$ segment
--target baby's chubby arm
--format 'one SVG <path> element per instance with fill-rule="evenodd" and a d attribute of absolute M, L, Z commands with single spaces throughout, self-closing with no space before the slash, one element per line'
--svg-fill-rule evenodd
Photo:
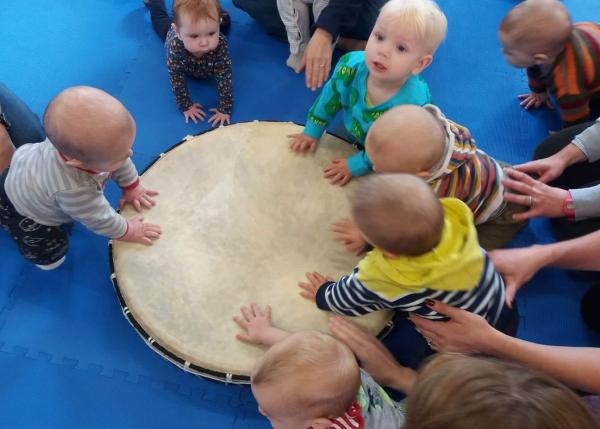
<path fill-rule="evenodd" d="M 234 316 L 233 319 L 243 332 L 236 335 L 237 340 L 252 344 L 271 346 L 291 334 L 284 330 L 272 326 L 271 317 L 271 309 L 268 304 L 263 311 L 256 303 L 251 303 L 250 306 L 242 306 L 240 309 L 241 315 Z"/>
<path fill-rule="evenodd" d="M 122 190 L 123 192 L 122 196 L 119 202 L 119 207 L 123 207 L 125 204 L 129 203 L 133 205 L 136 211 L 140 212 L 142 207 L 149 209 L 155 205 L 154 196 L 158 195 L 157 191 L 150 190 L 141 185 L 141 182 L 134 164 L 129 157 L 123 164 L 123 165 L 112 173 L 112 177 Z"/>

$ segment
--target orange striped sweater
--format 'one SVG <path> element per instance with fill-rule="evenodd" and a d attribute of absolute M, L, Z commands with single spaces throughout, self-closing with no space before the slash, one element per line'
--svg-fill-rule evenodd
<path fill-rule="evenodd" d="M 551 66 L 547 67 L 534 66 L 527 69 L 530 89 L 537 93 L 548 91 L 555 97 L 565 127 L 587 121 L 594 118 L 589 118 L 590 110 L 590 99 L 600 96 L 600 25 L 589 22 L 575 23 L 571 36 L 564 49 Z"/>

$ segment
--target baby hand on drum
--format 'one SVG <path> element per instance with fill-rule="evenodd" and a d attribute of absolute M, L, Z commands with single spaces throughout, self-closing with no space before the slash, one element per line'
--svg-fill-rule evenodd
<path fill-rule="evenodd" d="M 154 240 L 158 239 L 162 232 L 160 226 L 153 224 L 143 222 L 143 217 L 139 216 L 135 218 L 127 221 L 127 228 L 124 235 L 116 239 L 121 241 L 137 243 L 148 245 L 152 245 Z"/>
<path fill-rule="evenodd" d="M 368 244 L 360 230 L 352 220 L 348 219 L 341 219 L 332 224 L 330 228 L 334 235 L 335 240 L 336 240 L 343 244 L 346 250 L 358 256 L 364 253 L 367 249 Z"/>
<path fill-rule="evenodd" d="M 217 125 L 223 125 L 230 124 L 230 116 L 231 115 L 220 112 L 217 108 L 209 109 L 209 110 L 214 113 L 213 116 L 208 119 L 208 121 L 214 129 Z"/>
<path fill-rule="evenodd" d="M 319 288 L 325 284 L 334 280 L 330 277 L 326 277 L 316 271 L 311 273 L 306 273 L 306 276 L 309 282 L 299 282 L 298 285 L 303 291 L 299 293 L 304 298 L 314 302 L 316 301 L 316 295 Z"/>
<path fill-rule="evenodd" d="M 348 163 L 346 159 L 342 158 L 337 159 L 333 160 L 331 164 L 324 169 L 324 177 L 330 180 L 333 185 L 345 186 L 349 181 L 353 178 L 348 167 Z"/>
<path fill-rule="evenodd" d="M 233 319 L 243 331 L 243 332 L 236 335 L 236 339 L 251 344 L 259 344 L 270 346 L 278 342 L 289 334 L 288 332 L 272 326 L 271 317 L 271 309 L 268 304 L 262 312 L 257 303 L 253 303 L 248 306 L 243 306 L 240 308 L 241 316 L 234 316 Z"/>
<path fill-rule="evenodd" d="M 153 207 L 156 203 L 153 197 L 159 194 L 157 191 L 147 189 L 141 185 L 138 181 L 136 186 L 130 186 L 123 189 L 123 194 L 119 201 L 119 207 L 122 208 L 126 204 L 131 204 L 137 212 L 140 212 L 142 207 L 149 209 Z"/>
<path fill-rule="evenodd" d="M 290 149 L 295 152 L 302 153 L 307 151 L 314 152 L 316 149 L 318 140 L 303 133 L 296 133 L 298 134 L 287 135 L 290 140 Z"/>

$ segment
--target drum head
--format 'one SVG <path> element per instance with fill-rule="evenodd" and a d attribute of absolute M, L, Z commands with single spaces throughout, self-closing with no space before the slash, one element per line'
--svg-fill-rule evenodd
<path fill-rule="evenodd" d="M 272 305 L 272 320 L 274 325 L 290 331 L 312 329 L 327 332 L 327 322 L 331 313 L 318 310 L 314 304 L 299 296 L 298 282 L 304 280 L 306 271 L 317 271 L 335 278 L 352 270 L 358 260 L 334 240 L 329 228 L 334 220 L 349 216 L 347 193 L 352 187 L 352 183 L 342 188 L 330 184 L 323 176 L 322 170 L 333 158 L 351 156 L 356 150 L 344 141 L 330 135 L 322 137 L 317 152 L 303 155 L 292 153 L 288 147 L 287 135 L 302 132 L 302 127 L 291 123 L 269 122 L 249 122 L 222 127 L 188 139 L 172 148 L 147 169 L 142 176 L 144 186 L 159 191 L 156 207 L 144 213 L 145 220 L 161 225 L 163 236 L 150 247 L 116 241 L 112 245 L 113 281 L 126 317 L 151 347 L 187 371 L 229 382 L 247 382 L 255 362 L 264 353 L 264 348 L 246 344 L 234 339 L 239 329 L 232 319 L 241 306 L 253 302 Z M 391 312 L 377 312 L 355 320 L 375 334 L 382 331 L 391 318 Z M 129 219 L 136 214 L 130 206 L 122 212 Z"/>

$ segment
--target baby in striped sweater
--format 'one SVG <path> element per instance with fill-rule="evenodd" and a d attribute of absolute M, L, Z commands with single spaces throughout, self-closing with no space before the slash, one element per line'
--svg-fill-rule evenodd
<path fill-rule="evenodd" d="M 142 207 L 151 208 L 155 203 L 153 197 L 158 193 L 142 187 L 137 171 L 130 158 L 132 145 L 135 135 L 135 122 L 125 107 L 117 99 L 94 87 L 68 87 L 50 102 L 44 114 L 44 126 L 47 137 L 44 142 L 24 144 L 14 154 L 10 167 L 0 178 L 0 224 L 14 239 L 22 255 L 42 269 L 54 269 L 63 263 L 68 247 L 68 237 L 64 225 L 74 221 L 80 222 L 95 233 L 115 239 L 149 245 L 161 235 L 160 226 L 144 222 L 140 216 L 129 221 L 114 210 L 104 196 L 103 190 L 108 178 L 114 179 L 123 191 L 120 204 L 131 203 L 138 212 Z"/>
<path fill-rule="evenodd" d="M 572 23 L 568 11 L 560 0 L 527 0 L 514 7 L 503 20 L 498 33 L 503 46 L 503 53 L 508 63 L 515 67 L 526 68 L 532 93 L 520 95 L 522 105 L 525 109 L 546 105 L 551 108 L 549 95 L 554 97 L 565 127 L 596 119 L 600 114 L 600 24 L 590 22 Z"/>
<path fill-rule="evenodd" d="M 481 246 L 488 250 L 504 247 L 525 223 L 512 220 L 512 214 L 525 210 L 525 207 L 503 201 L 503 176 L 502 166 L 508 166 L 496 160 L 478 148 L 468 129 L 446 118 L 436 106 L 430 105 L 421 106 L 403 105 L 391 109 L 375 121 L 367 136 L 365 148 L 376 173 L 408 173 L 417 175 L 429 183 L 439 198 L 454 197 L 466 203 L 473 213 Z M 351 251 L 360 253 L 366 243 L 356 233 L 353 223 L 346 219 L 334 224 L 333 228 L 338 239 Z"/>
<path fill-rule="evenodd" d="M 387 309 L 416 314 L 434 320 L 445 320 L 444 316 L 431 309 L 428 304 L 429 300 L 435 299 L 480 315 L 499 330 L 514 335 L 517 313 L 506 304 L 504 283 L 486 253 L 479 245 L 471 210 L 465 203 L 455 198 L 438 199 L 430 187 L 417 176 L 406 174 L 375 174 L 360 180 L 351 199 L 352 216 L 363 239 L 373 247 L 350 273 L 335 280 L 327 279 L 319 273 L 307 273 L 308 282 L 300 282 L 302 296 L 315 302 L 320 309 L 333 311 L 339 314 L 356 316 Z M 416 355 L 423 355 L 424 344 L 414 344 Z"/>

